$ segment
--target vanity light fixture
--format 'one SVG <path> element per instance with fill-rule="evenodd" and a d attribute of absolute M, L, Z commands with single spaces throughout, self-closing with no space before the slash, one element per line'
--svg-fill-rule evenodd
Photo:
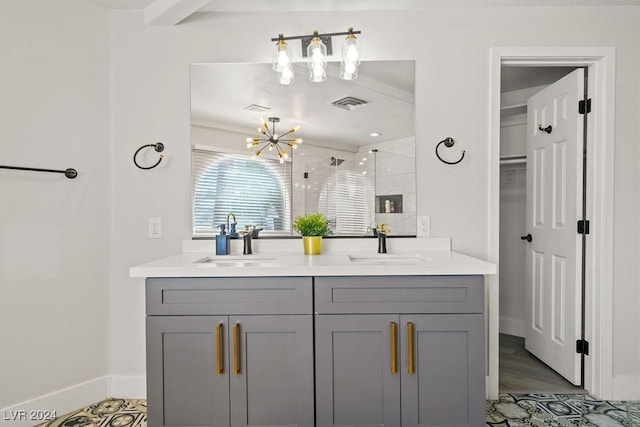
<path fill-rule="evenodd" d="M 291 85 L 294 81 L 294 75 L 292 67 L 290 51 L 286 42 L 284 39 L 283 34 L 279 34 L 276 45 L 276 50 L 274 54 L 273 65 L 273 70 L 278 72 L 278 83 L 285 85 Z"/>
<path fill-rule="evenodd" d="M 278 82 L 284 85 L 293 84 L 294 78 L 290 52 L 286 41 L 298 39 L 302 41 L 302 55 L 306 57 L 309 70 L 309 80 L 313 82 L 321 82 L 327 80 L 326 68 L 328 56 L 332 55 L 332 36 L 346 36 L 342 46 L 342 58 L 340 68 L 340 78 L 346 80 L 352 80 L 358 77 L 357 71 L 360 60 L 360 48 L 356 36 L 362 31 L 354 31 L 351 26 L 346 32 L 320 34 L 315 30 L 312 35 L 293 36 L 285 37 L 282 33 L 276 38 L 272 38 L 271 42 L 276 42 L 276 49 L 273 60 L 273 70 L 278 73 Z"/>
<path fill-rule="evenodd" d="M 327 80 L 326 68 L 327 62 L 327 48 L 319 36 L 317 31 L 314 31 L 314 35 L 307 48 L 307 56 L 309 72 L 309 80 L 312 82 L 321 82 Z"/>
<path fill-rule="evenodd" d="M 357 78 L 357 69 L 360 62 L 360 49 L 352 27 L 350 27 L 347 36 L 343 42 L 342 47 L 342 59 L 340 69 L 340 78 L 344 80 L 352 80 Z"/>
<path fill-rule="evenodd" d="M 289 131 L 280 136 L 275 133 L 275 125 L 281 120 L 277 117 L 269 117 L 268 121 L 272 123 L 272 127 L 270 130 L 267 122 L 263 119 L 261 119 L 262 127 L 258 128 L 258 132 L 265 137 L 249 137 L 246 139 L 247 143 L 247 148 L 256 148 L 262 144 L 262 146 L 256 149 L 252 157 L 254 159 L 258 157 L 266 147 L 270 151 L 276 150 L 280 163 L 282 163 L 289 158 L 285 145 L 294 149 L 296 149 L 298 144 L 304 141 L 300 138 L 290 138 L 282 139 L 286 136 L 295 132 L 301 128 L 301 126 L 297 126 L 289 129 Z"/>

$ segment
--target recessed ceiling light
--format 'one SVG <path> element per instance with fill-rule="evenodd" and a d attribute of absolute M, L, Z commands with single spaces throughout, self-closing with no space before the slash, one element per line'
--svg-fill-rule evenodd
<path fill-rule="evenodd" d="M 373 132 L 369 134 L 371 135 L 369 136 L 376 137 L 381 136 L 382 134 L 378 132 Z"/>

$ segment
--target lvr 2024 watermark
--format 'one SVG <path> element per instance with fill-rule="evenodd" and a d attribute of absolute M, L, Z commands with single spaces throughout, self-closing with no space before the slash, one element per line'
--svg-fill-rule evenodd
<path fill-rule="evenodd" d="M 3 416 L 3 421 L 41 421 L 52 420 L 57 418 L 57 412 L 54 410 L 5 410 Z"/>

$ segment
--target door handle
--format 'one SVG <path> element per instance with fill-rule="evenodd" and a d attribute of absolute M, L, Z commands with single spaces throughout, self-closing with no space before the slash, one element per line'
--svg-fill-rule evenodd
<path fill-rule="evenodd" d="M 547 133 L 550 134 L 552 133 L 552 129 L 553 129 L 551 125 L 547 125 L 549 126 L 543 128 L 542 125 L 539 125 L 538 128 L 539 130 Z"/>
<path fill-rule="evenodd" d="M 526 240 L 527 242 L 531 242 L 532 240 L 532 235 L 530 234 L 525 235 L 527 236 L 520 236 L 521 240 Z"/>
<path fill-rule="evenodd" d="M 236 322 L 233 326 L 233 337 L 234 359 L 234 374 L 237 375 L 240 373 L 239 349 L 239 342 L 240 324 Z"/>
<path fill-rule="evenodd" d="M 414 344 L 414 324 L 411 322 L 407 322 L 407 341 L 408 359 L 407 372 L 410 374 L 414 373 L 414 348 L 413 350 Z"/>
<path fill-rule="evenodd" d="M 224 372 L 222 362 L 222 334 L 223 322 L 216 324 L 216 373 L 221 376 Z"/>
<path fill-rule="evenodd" d="M 397 358 L 396 360 L 397 350 L 396 345 L 397 339 L 397 326 L 396 322 L 390 322 L 390 328 L 391 342 L 390 346 L 391 356 L 391 361 L 390 370 L 391 374 L 396 374 L 397 370 Z"/>

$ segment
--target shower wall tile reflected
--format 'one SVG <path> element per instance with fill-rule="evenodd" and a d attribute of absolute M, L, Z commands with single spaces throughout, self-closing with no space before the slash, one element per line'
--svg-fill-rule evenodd
<path fill-rule="evenodd" d="M 416 195 L 415 152 L 415 137 L 410 137 L 393 141 L 367 146 L 368 150 L 379 149 L 376 158 L 376 195 L 395 194 L 402 194 L 403 200 L 403 208 L 402 213 L 395 212 L 391 213 L 376 213 L 375 223 L 386 223 L 391 231 L 392 235 L 416 235 Z"/>
<path fill-rule="evenodd" d="M 334 180 L 344 176 L 345 171 L 349 172 L 350 179 L 357 179 L 358 196 L 364 196 L 362 204 L 367 206 L 362 208 L 362 231 L 367 233 L 369 228 L 375 224 L 386 223 L 394 235 L 416 235 L 415 144 L 415 137 L 362 146 L 357 153 L 309 145 L 299 147 L 293 154 L 293 217 L 307 213 L 319 211 L 325 213 L 340 235 L 340 213 L 337 214 L 328 196 L 335 185 Z M 403 198 L 403 212 L 385 213 L 375 213 L 375 195 L 401 194 Z M 343 160 L 339 165 L 331 162 L 332 157 Z M 378 149 L 376 154 L 370 152 L 374 149 Z"/>

